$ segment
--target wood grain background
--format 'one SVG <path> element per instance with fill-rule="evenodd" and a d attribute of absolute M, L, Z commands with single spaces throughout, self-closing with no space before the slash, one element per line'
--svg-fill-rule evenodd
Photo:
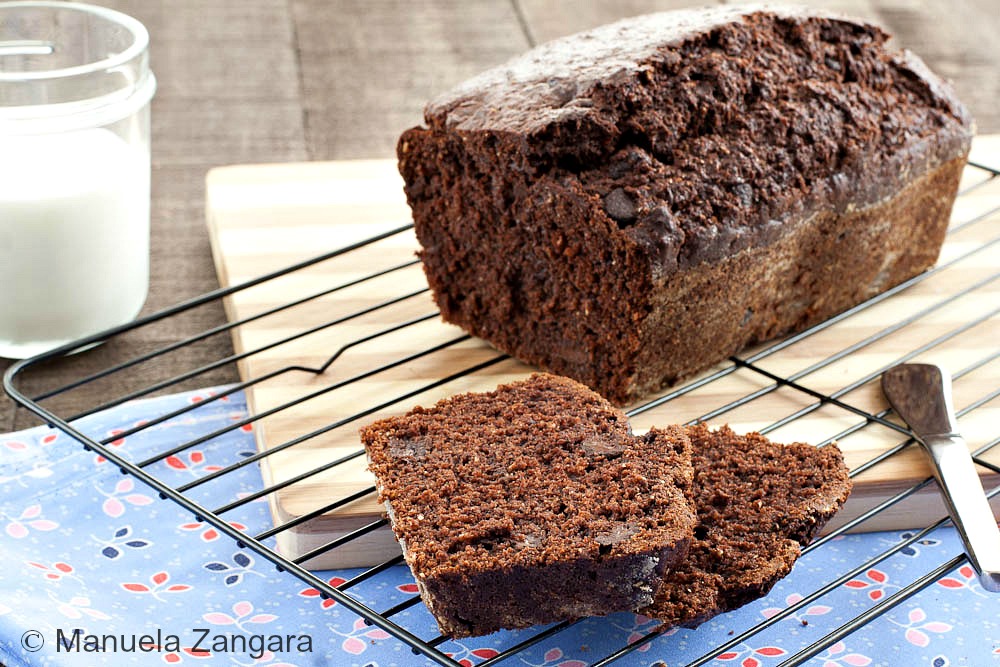
<path fill-rule="evenodd" d="M 625 16 L 700 3 L 666 0 L 587 1 L 581 0 L 367 0 L 95 0 L 141 19 L 151 31 L 152 65 L 160 84 L 153 105 L 153 171 L 151 292 L 144 313 L 153 312 L 218 286 L 204 220 L 204 178 L 209 167 L 238 163 L 391 157 L 400 131 L 419 122 L 424 101 L 464 78 L 502 61 L 536 43 Z M 896 35 L 898 44 L 916 51 L 938 72 L 950 78 L 976 117 L 981 133 L 1000 132 L 1000 59 L 995 39 L 1000 30 L 996 0 L 838 0 L 815 4 L 878 22 Z M 32 373 L 21 388 L 31 394 L 225 322 L 221 305 L 215 304 L 123 337 L 97 349 Z M 220 335 L 184 349 L 157 364 L 67 396 L 53 405 L 62 414 L 92 406 L 106 396 L 144 386 L 159 373 L 198 365 L 232 353 L 229 335 Z M 4 396 L 0 398 L 0 433 L 31 426 L 37 421 Z M 202 386 L 236 380 L 235 366 L 225 366 L 196 378 L 183 386 Z M 10 364 L 0 359 L 0 373 Z"/>

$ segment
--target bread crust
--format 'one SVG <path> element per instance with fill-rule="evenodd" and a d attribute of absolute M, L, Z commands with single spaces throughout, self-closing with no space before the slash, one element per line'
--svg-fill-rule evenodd
<path fill-rule="evenodd" d="M 885 33 L 873 26 L 815 12 L 752 12 L 727 8 L 702 14 L 686 12 L 640 17 L 546 45 L 454 89 L 426 107 L 426 127 L 409 129 L 399 140 L 398 155 L 428 281 L 444 318 L 525 362 L 580 380 L 617 404 L 627 403 L 726 358 L 748 344 L 802 328 L 841 311 L 928 268 L 937 257 L 972 134 L 972 120 L 953 92 L 912 54 L 887 50 Z"/>

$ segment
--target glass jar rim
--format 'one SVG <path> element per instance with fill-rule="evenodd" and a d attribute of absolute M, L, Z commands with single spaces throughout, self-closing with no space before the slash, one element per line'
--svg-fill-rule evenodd
<path fill-rule="evenodd" d="M 116 10 L 89 4 L 51 0 L 16 0 L 0 2 L 0 10 L 23 7 L 60 9 L 92 14 L 116 23 L 127 29 L 133 37 L 133 42 L 120 52 L 103 59 L 90 63 L 55 69 L 29 72 L 0 72 L 0 81 L 15 82 L 51 80 L 73 77 L 118 67 L 134 59 L 148 49 L 149 35 L 144 25 L 136 19 Z"/>

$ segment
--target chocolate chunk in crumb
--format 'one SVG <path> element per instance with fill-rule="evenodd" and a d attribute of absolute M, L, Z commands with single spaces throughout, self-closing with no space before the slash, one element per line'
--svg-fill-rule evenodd
<path fill-rule="evenodd" d="M 638 532 L 642 529 L 635 524 L 623 523 L 615 523 L 609 530 L 596 534 L 595 539 L 599 545 L 612 546 L 625 540 Z"/>
<path fill-rule="evenodd" d="M 738 183 L 731 188 L 733 192 L 737 197 L 740 204 L 744 207 L 750 207 L 753 203 L 753 187 L 746 183 Z"/>
<path fill-rule="evenodd" d="M 395 458 L 423 458 L 427 453 L 428 442 L 426 438 L 421 437 L 413 438 L 397 438 L 395 437 L 390 439 L 388 446 L 388 455 Z"/>
<path fill-rule="evenodd" d="M 592 436 L 587 438 L 581 443 L 581 447 L 588 456 L 595 457 L 600 456 L 608 459 L 617 457 L 622 455 L 625 449 L 625 445 L 620 441 L 598 436 Z"/>
<path fill-rule="evenodd" d="M 622 188 L 616 188 L 604 197 L 604 208 L 608 215 L 622 226 L 630 225 L 636 221 L 636 206 L 632 197 Z"/>

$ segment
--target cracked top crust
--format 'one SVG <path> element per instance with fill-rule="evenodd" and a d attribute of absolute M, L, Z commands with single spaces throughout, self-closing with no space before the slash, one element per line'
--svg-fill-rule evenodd
<path fill-rule="evenodd" d="M 646 248 L 657 276 L 732 255 L 745 248 L 769 245 L 788 231 L 788 221 L 804 220 L 819 210 L 845 211 L 878 203 L 930 169 L 967 154 L 974 126 L 971 118 L 949 87 L 911 53 L 887 50 L 888 35 L 873 25 L 803 8 L 742 5 L 668 12 L 636 17 L 547 43 L 471 79 L 432 101 L 425 110 L 426 127 L 407 131 L 399 142 L 401 163 L 435 137 L 457 136 L 472 159 L 499 174 L 525 175 L 593 201 L 621 232 L 622 238 Z"/>
<path fill-rule="evenodd" d="M 654 57 L 660 49 L 679 46 L 683 41 L 726 23 L 736 21 L 749 12 L 765 9 L 764 5 L 743 5 L 678 10 L 630 18 L 545 43 L 498 66 L 473 77 L 434 99 L 425 108 L 425 122 L 432 127 L 444 125 L 455 130 L 503 130 L 529 134 L 555 122 L 571 120 L 588 114 L 593 106 L 588 94 L 596 84 L 627 78 L 643 68 L 643 60 Z M 766 7 L 770 11 L 789 17 L 809 15 L 810 11 L 804 8 L 777 5 Z"/>
<path fill-rule="evenodd" d="M 763 13 L 791 23 L 801 24 L 811 20 L 841 23 L 852 28 L 860 28 L 875 35 L 881 44 L 889 37 L 877 27 L 835 14 L 801 6 L 778 4 L 744 4 L 678 10 L 637 16 L 544 43 L 498 66 L 476 75 L 430 101 L 425 110 L 425 122 L 431 127 L 447 127 L 454 130 L 495 130 L 530 134 L 556 122 L 564 122 L 593 113 L 594 104 L 590 96 L 596 86 L 611 86 L 630 79 L 687 42 L 726 24 L 744 22 L 753 15 Z M 968 120 L 968 114 L 948 87 L 909 51 L 902 51 L 898 64 L 909 69 L 927 84 L 957 118 Z"/>

